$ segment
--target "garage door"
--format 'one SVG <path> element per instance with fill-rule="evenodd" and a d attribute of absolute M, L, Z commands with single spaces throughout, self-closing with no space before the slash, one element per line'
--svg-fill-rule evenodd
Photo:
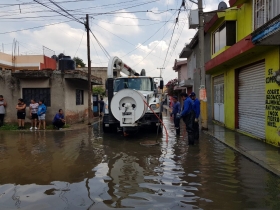
<path fill-rule="evenodd" d="M 214 88 L 213 86 L 214 94 L 214 120 L 218 121 L 222 123 L 224 123 L 224 76 L 223 74 L 218 76 L 217 76 L 213 78 Z"/>
<path fill-rule="evenodd" d="M 240 70 L 239 75 L 239 99 L 238 103 L 239 125 L 239 129 L 242 131 L 252 134 L 252 135 L 260 138 L 265 139 L 265 63 L 264 62 L 249 66 Z"/>

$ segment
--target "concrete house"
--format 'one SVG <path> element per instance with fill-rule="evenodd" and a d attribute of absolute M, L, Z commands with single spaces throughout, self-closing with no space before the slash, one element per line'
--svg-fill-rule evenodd
<path fill-rule="evenodd" d="M 107 79 L 107 67 L 91 67 L 91 74 L 97 77 L 101 78 L 102 82 L 102 86 L 105 90 L 105 83 Z M 113 72 L 113 76 L 116 77 L 120 77 L 120 70 L 114 70 Z M 81 70 L 86 72 L 88 71 L 87 67 L 83 67 L 85 68 L 77 68 L 77 70 Z"/>
<path fill-rule="evenodd" d="M 55 60 L 44 55 L 12 55 L 1 52 L 0 53 L 0 70 L 9 70 L 13 71 L 18 70 L 35 70 L 50 69 L 55 70 L 56 68 L 56 62 Z"/>
<path fill-rule="evenodd" d="M 47 108 L 46 120 L 49 124 L 59 109 L 63 109 L 65 114 L 66 119 L 69 124 L 83 121 L 88 115 L 87 107 L 88 95 L 88 80 L 87 75 L 85 72 L 77 70 L 60 71 L 46 70 L 18 70 L 14 71 L 8 70 L 0 70 L 0 94 L 3 95 L 7 103 L 5 122 L 17 122 L 16 108 L 15 110 L 19 98 L 23 98 L 26 104 L 29 105 L 31 99 L 35 99 L 37 101 L 44 98 Z M 92 85 L 101 85 L 102 83 L 101 79 L 92 75 L 91 80 Z M 26 121 L 29 121 L 28 116 Z"/>

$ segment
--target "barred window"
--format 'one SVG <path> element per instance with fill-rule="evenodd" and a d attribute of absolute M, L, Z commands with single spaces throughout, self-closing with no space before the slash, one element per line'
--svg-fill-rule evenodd
<path fill-rule="evenodd" d="M 84 91 L 79 89 L 76 89 L 76 105 L 83 105 L 84 103 Z"/>
<path fill-rule="evenodd" d="M 280 10 L 280 4 L 279 0 L 254 0 L 254 29 L 256 29 L 260 27 L 270 20 L 277 16 L 279 14 Z"/>
<path fill-rule="evenodd" d="M 31 105 L 30 104 L 31 99 L 33 99 L 37 102 L 39 102 L 39 100 L 44 100 L 44 104 L 49 107 L 51 106 L 51 99 L 50 88 L 24 88 L 23 87 L 22 92 L 23 99 L 27 106 Z"/>

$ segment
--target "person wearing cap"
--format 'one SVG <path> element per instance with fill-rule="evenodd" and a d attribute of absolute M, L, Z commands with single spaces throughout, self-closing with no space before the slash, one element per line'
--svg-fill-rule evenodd
<path fill-rule="evenodd" d="M 171 118 L 173 115 L 174 121 L 174 125 L 176 130 L 176 134 L 179 135 L 180 135 L 180 117 L 178 117 L 180 114 L 180 102 L 178 100 L 177 96 L 173 96 L 173 103 L 174 101 L 173 106 L 172 113 L 170 114 Z"/>
<path fill-rule="evenodd" d="M 194 129 L 195 113 L 193 109 L 193 102 L 191 98 L 190 97 L 189 98 L 187 93 L 181 93 L 181 96 L 184 101 L 184 105 L 183 109 L 181 113 L 181 117 L 185 123 L 186 125 L 186 129 L 188 133 L 188 145 L 194 145 Z"/>
<path fill-rule="evenodd" d="M 196 97 L 196 95 L 193 91 L 190 95 L 190 97 L 193 101 L 193 109 L 195 113 L 194 131 L 194 140 L 197 140 L 198 142 L 199 136 L 199 124 L 198 119 L 200 115 L 200 102 Z"/>

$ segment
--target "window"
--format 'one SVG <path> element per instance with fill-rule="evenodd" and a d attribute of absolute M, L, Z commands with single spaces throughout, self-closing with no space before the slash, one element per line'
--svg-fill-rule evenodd
<path fill-rule="evenodd" d="M 228 21 L 223 24 L 213 33 L 212 38 L 212 54 L 214 54 L 223 48 L 227 46 L 231 46 L 236 43 L 236 22 L 234 21 Z"/>
<path fill-rule="evenodd" d="M 76 105 L 83 105 L 84 103 L 84 91 L 82 90 L 76 89 Z"/>
<path fill-rule="evenodd" d="M 39 100 L 44 100 L 44 104 L 49 107 L 51 106 L 51 99 L 50 88 L 23 88 L 22 91 L 22 95 L 25 102 L 28 107 L 32 98 L 33 99 L 37 102 L 39 102 Z"/>
<path fill-rule="evenodd" d="M 127 89 L 125 88 L 131 89 L 145 91 L 153 91 L 153 83 L 152 78 L 140 77 L 138 78 L 124 78 L 116 79 L 114 82 L 114 92 L 117 92 L 123 89 Z"/>
<path fill-rule="evenodd" d="M 279 13 L 280 15 L 280 1 L 278 0 L 255 0 L 254 3 L 254 29 L 256 29 L 260 27 L 270 20 L 277 16 Z"/>
<path fill-rule="evenodd" d="M 214 31 L 213 38 L 213 54 L 214 54 L 226 46 L 226 26 L 224 23 L 215 33 Z"/>

